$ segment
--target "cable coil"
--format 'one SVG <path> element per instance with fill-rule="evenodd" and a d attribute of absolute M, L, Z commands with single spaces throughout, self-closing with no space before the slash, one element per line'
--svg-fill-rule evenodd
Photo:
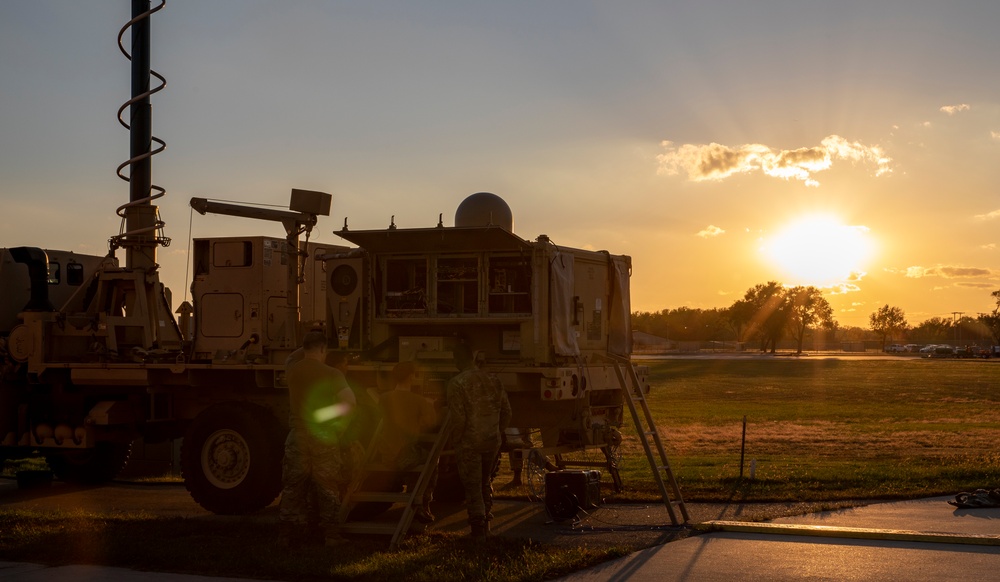
<path fill-rule="evenodd" d="M 153 225 L 126 231 L 126 213 L 129 208 L 148 204 L 165 195 L 166 189 L 157 185 L 151 185 L 149 195 L 143 198 L 131 201 L 118 207 L 115 212 L 122 220 L 119 234 L 108 240 L 112 251 L 128 244 L 142 244 L 141 235 L 153 234 L 153 244 L 168 247 L 171 240 L 163 234 L 164 221 L 160 217 L 157 207 Z M 131 124 L 124 119 L 124 112 L 134 104 L 144 100 L 165 88 L 166 78 L 150 68 L 149 74 L 159 80 L 159 85 L 132 97 L 120 106 L 117 115 L 119 123 L 127 130 L 131 130 Z M 119 178 L 130 183 L 130 177 L 125 174 L 124 170 L 163 151 L 166 145 L 165 141 L 155 136 L 150 137 L 157 147 L 145 153 L 132 157 L 118 166 L 116 171 Z M 118 36 L 118 46 L 123 55 L 131 62 L 133 57 L 125 47 L 123 41 L 124 33 L 141 20 L 147 19 L 164 7 L 166 0 L 161 0 L 158 5 L 133 18 L 120 29 Z"/>

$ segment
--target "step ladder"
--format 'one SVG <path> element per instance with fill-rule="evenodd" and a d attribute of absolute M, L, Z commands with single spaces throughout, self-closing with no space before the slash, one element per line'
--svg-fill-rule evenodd
<path fill-rule="evenodd" d="M 627 358 L 613 358 L 613 364 L 618 380 L 626 396 L 625 400 L 633 418 L 637 434 L 642 445 L 651 468 L 653 476 L 674 526 L 686 524 L 690 519 L 679 488 L 667 458 L 659 432 L 651 415 L 635 365 Z M 675 509 L 675 504 L 684 520 L 679 522 Z M 642 410 L 642 417 L 638 411 L 636 405 L 637 401 Z M 669 483 L 673 498 L 668 492 L 666 483 Z M 650 436 L 656 450 L 655 456 L 650 441 Z"/>
<path fill-rule="evenodd" d="M 389 549 L 395 549 L 412 526 L 417 507 L 421 504 L 424 494 L 429 486 L 432 473 L 437 468 L 439 459 L 444 450 L 450 434 L 450 415 L 446 410 L 442 412 L 443 420 L 434 433 L 424 433 L 419 436 L 419 442 L 430 444 L 424 463 L 409 470 L 399 471 L 376 462 L 376 452 L 379 448 L 382 426 L 381 422 L 364 457 L 361 470 L 354 477 L 342 501 L 337 520 L 337 531 L 344 533 L 354 533 L 391 536 Z M 351 513 L 362 503 L 385 503 L 385 510 L 396 504 L 404 504 L 398 522 L 351 519 Z M 398 476 L 416 476 L 412 490 L 402 491 Z"/>

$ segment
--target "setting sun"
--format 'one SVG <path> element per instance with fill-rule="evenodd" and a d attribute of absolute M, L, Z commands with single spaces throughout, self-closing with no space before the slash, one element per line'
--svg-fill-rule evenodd
<path fill-rule="evenodd" d="M 867 227 L 845 225 L 835 217 L 828 215 L 813 215 L 800 218 L 764 241 L 761 251 L 768 260 L 782 271 L 786 284 L 825 286 L 833 285 L 856 279 L 862 274 L 866 263 L 871 257 L 874 245 L 869 238 Z"/>

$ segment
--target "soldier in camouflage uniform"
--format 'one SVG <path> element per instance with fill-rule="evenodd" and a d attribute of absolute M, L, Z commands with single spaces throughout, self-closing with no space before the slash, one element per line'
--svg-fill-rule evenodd
<path fill-rule="evenodd" d="M 279 541 L 283 545 L 290 545 L 296 533 L 302 533 L 310 517 L 310 494 L 315 493 L 319 524 L 326 528 L 334 524 L 340 505 L 341 490 L 347 486 L 340 442 L 348 414 L 355 403 L 354 396 L 341 372 L 325 364 L 326 352 L 326 337 L 320 332 L 309 332 L 303 340 L 303 358 L 289 365 L 287 371 L 289 398 L 289 432 L 285 445 L 283 464 L 283 488 L 279 510 L 281 528 Z M 338 536 L 327 531 L 328 546 L 341 540 Z"/>
<path fill-rule="evenodd" d="M 511 419 L 511 408 L 505 391 L 497 379 L 479 368 L 474 358 L 467 349 L 459 348 L 456 352 L 456 362 L 461 372 L 450 381 L 447 387 L 447 401 L 454 425 L 452 437 L 459 476 L 464 488 L 467 511 L 473 537 L 484 537 L 488 535 L 492 504 L 491 474 L 500 449 L 502 434 Z"/>

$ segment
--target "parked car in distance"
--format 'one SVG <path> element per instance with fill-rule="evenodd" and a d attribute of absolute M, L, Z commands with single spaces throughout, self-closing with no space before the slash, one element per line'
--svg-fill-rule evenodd
<path fill-rule="evenodd" d="M 888 353 L 902 353 L 906 351 L 904 346 L 900 344 L 893 344 L 887 347 L 883 350 Z"/>
<path fill-rule="evenodd" d="M 991 357 L 991 350 L 989 349 L 974 345 L 968 345 L 960 348 L 956 348 L 955 352 L 957 357 L 962 358 L 987 358 Z"/>
<path fill-rule="evenodd" d="M 934 352 L 938 345 L 934 344 L 929 344 L 919 349 L 919 353 L 925 354 L 929 354 Z"/>
<path fill-rule="evenodd" d="M 954 357 L 956 354 L 956 349 L 949 345 L 945 344 L 941 344 L 935 346 L 933 351 L 929 353 L 929 357 L 936 358 L 943 358 Z"/>
<path fill-rule="evenodd" d="M 923 346 L 916 344 L 907 344 L 903 347 L 907 353 L 918 353 Z"/>

